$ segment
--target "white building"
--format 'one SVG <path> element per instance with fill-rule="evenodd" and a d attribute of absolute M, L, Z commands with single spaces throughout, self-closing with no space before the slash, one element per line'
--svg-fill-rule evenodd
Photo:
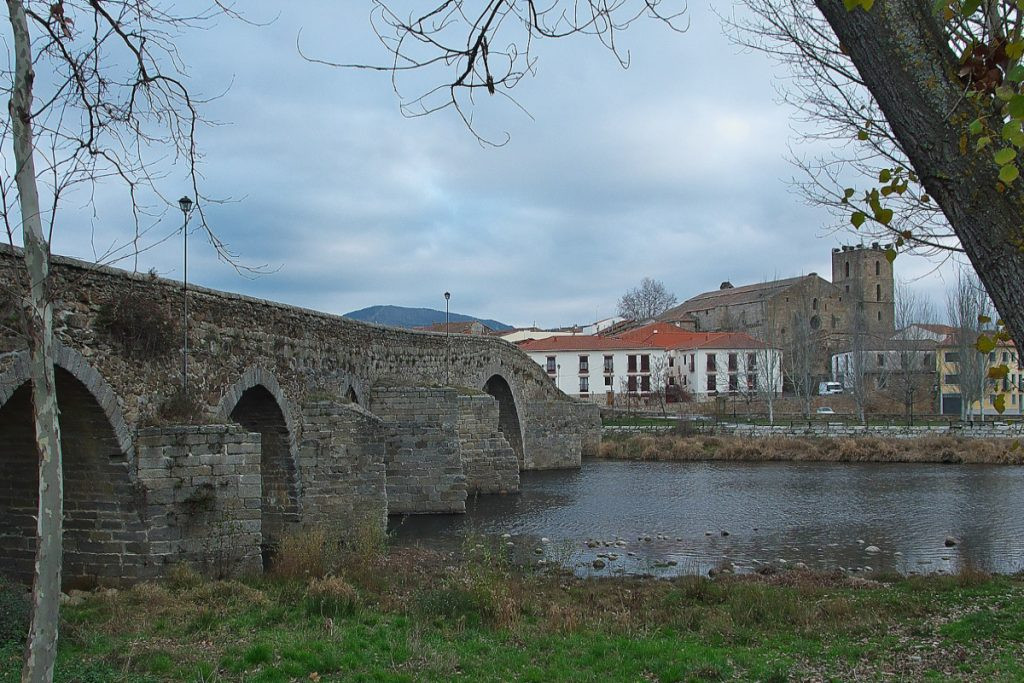
<path fill-rule="evenodd" d="M 522 342 L 519 347 L 543 367 L 559 389 L 568 395 L 589 400 L 606 401 L 609 393 L 614 394 L 625 392 L 645 394 L 650 392 L 652 369 L 665 362 L 667 355 L 665 350 L 624 341 L 616 338 L 591 335 L 564 335 Z"/>
<path fill-rule="evenodd" d="M 589 335 L 562 336 L 524 342 L 519 346 L 543 367 L 563 393 L 580 398 L 609 402 L 608 394 L 625 393 L 647 395 L 662 381 L 669 396 L 686 391 L 696 400 L 706 400 L 715 396 L 762 392 L 770 388 L 777 395 L 782 389 L 782 353 L 745 334 L 696 332 L 681 330 L 668 323 L 655 323 L 612 337 Z"/>

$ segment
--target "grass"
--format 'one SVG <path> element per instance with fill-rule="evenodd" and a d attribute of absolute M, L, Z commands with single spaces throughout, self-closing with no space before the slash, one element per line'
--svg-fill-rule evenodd
<path fill-rule="evenodd" d="M 864 436 L 855 437 L 805 438 L 779 436 L 752 438 L 733 436 L 655 434 L 613 435 L 603 437 L 598 457 L 613 459 L 671 461 L 715 460 L 736 461 L 789 461 L 998 464 L 1024 465 L 1024 450 L 1011 439 L 983 439 L 938 435 L 899 439 Z"/>
<path fill-rule="evenodd" d="M 1021 680 L 1024 676 L 1019 654 L 1024 646 L 1024 579 L 977 573 L 881 581 L 796 571 L 767 576 L 704 578 L 691 576 L 668 580 L 625 578 L 586 580 L 555 573 L 537 573 L 508 564 L 497 546 L 478 542 L 462 557 L 419 550 L 395 550 L 347 560 L 322 579 L 270 576 L 244 581 L 172 581 L 92 594 L 82 604 L 65 608 L 56 681 L 136 683 L 166 681 L 676 681 L 830 679 Z M 10 637 L 0 644 L 0 683 L 15 683 L 20 666 L 21 642 Z"/>

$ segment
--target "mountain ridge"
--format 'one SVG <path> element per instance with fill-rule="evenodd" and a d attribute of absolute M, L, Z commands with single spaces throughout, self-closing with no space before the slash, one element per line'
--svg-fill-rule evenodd
<path fill-rule="evenodd" d="M 346 317 L 365 322 L 407 328 L 426 326 L 445 322 L 445 312 L 429 308 L 417 308 L 388 305 L 377 305 L 342 314 Z M 513 326 L 491 319 L 485 319 L 458 313 L 449 313 L 449 322 L 461 322 L 478 321 L 496 331 L 512 330 Z"/>

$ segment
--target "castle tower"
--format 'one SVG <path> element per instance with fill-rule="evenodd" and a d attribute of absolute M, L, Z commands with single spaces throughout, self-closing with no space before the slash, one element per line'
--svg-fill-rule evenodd
<path fill-rule="evenodd" d="M 849 314 L 846 319 L 852 322 L 854 307 L 862 305 L 868 333 L 877 340 L 888 340 L 894 333 L 894 275 L 892 265 L 885 255 L 885 247 L 876 242 L 868 246 L 844 246 L 832 250 L 832 282 L 842 290 L 844 299 L 848 304 Z"/>

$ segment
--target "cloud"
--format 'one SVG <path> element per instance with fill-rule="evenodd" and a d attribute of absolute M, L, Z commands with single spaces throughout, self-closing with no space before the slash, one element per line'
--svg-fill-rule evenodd
<path fill-rule="evenodd" d="M 207 195 L 233 200 L 205 206 L 210 226 L 249 264 L 270 264 L 276 272 L 256 279 L 242 278 L 196 236 L 190 243 L 190 281 L 337 313 L 376 304 L 442 307 L 441 292 L 451 290 L 453 310 L 520 324 L 561 325 L 612 315 L 619 296 L 647 275 L 662 280 L 682 300 L 727 280 L 739 284 L 815 271 L 828 275 L 831 248 L 850 238 L 823 230 L 833 220 L 825 211 L 803 205 L 786 183 L 794 171 L 785 160 L 790 131 L 788 110 L 776 104 L 772 81 L 776 69 L 761 54 L 739 53 L 722 34 L 713 13 L 697 5 L 690 6 L 691 30 L 681 35 L 643 21 L 620 36 L 631 61 L 627 71 L 596 41 L 579 38 L 537 44 L 537 73 L 513 92 L 528 115 L 501 98 L 485 98 L 472 113 L 481 133 L 496 139 L 512 135 L 505 147 L 481 146 L 451 111 L 420 118 L 403 118 L 386 74 L 332 69 L 303 61 L 294 48 L 300 29 L 303 50 L 332 60 L 374 62 L 386 59 L 367 24 L 365 4 L 312 1 L 295 8 L 263 0 L 246 4 L 251 19 L 280 18 L 263 28 L 225 20 L 207 32 L 185 34 L 178 44 L 199 93 L 218 96 L 202 109 L 216 125 L 201 130 L 203 186 Z M 65 210 L 55 250 L 87 258 L 130 230 L 132 218 L 119 191 L 104 186 L 93 199 L 81 193 Z M 174 237 L 139 257 L 139 267 L 181 277 L 181 243 L 175 198 L 189 191 L 183 167 L 171 165 L 160 189 L 171 205 L 152 202 L 153 237 Z M 907 273 L 924 268 L 907 258 Z"/>

